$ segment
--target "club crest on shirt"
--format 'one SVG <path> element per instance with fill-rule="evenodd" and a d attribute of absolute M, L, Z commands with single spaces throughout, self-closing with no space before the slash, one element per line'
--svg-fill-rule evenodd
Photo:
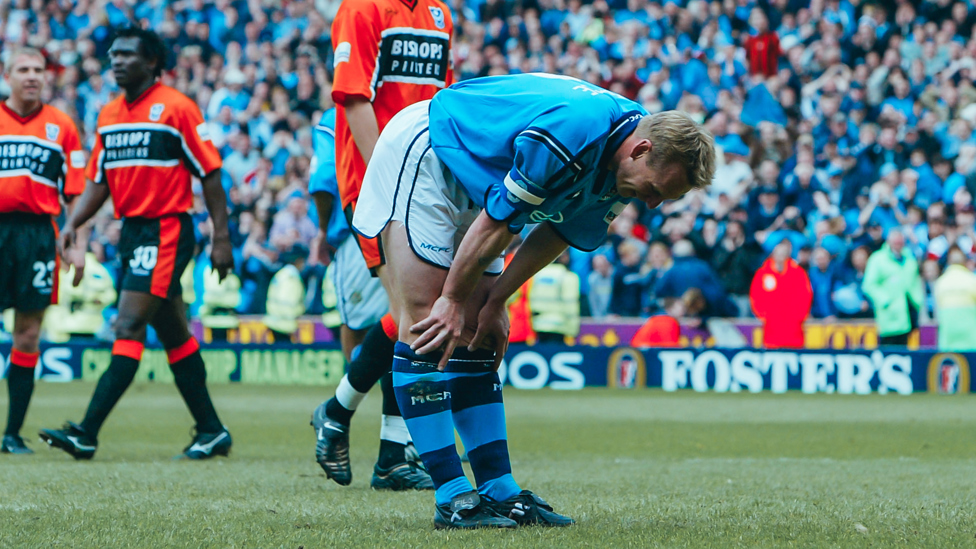
<path fill-rule="evenodd" d="M 163 112 L 165 108 L 165 105 L 161 103 L 156 103 L 151 106 L 149 114 L 149 120 L 155 122 L 159 121 Z"/>
<path fill-rule="evenodd" d="M 58 125 L 51 123 L 46 123 L 45 127 L 47 140 L 54 142 L 56 142 L 59 136 L 60 132 L 60 128 Z"/>
<path fill-rule="evenodd" d="M 430 6 L 429 10 L 433 18 L 435 26 L 439 29 L 444 29 L 446 24 L 445 21 L 445 14 L 441 8 Z"/>

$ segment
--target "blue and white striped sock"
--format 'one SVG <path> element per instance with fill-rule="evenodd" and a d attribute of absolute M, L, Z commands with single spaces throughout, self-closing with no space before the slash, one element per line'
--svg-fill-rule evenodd
<path fill-rule="evenodd" d="M 502 386 L 497 373 L 492 371 L 495 355 L 493 351 L 481 350 L 470 352 L 464 349 L 454 351 L 447 367 L 448 379 L 447 388 L 451 395 L 451 407 L 453 414 L 453 422 L 465 447 L 480 493 L 500 501 L 517 495 L 521 490 L 512 475 L 508 449 L 504 406 L 502 396 Z"/>
<path fill-rule="evenodd" d="M 396 342 L 393 366 L 393 382 L 395 395 L 407 427 L 417 449 L 434 483 L 437 504 L 447 504 L 456 496 L 473 490 L 469 480 L 465 477 L 455 445 L 454 426 L 452 419 L 452 394 L 449 388 L 448 374 L 437 370 L 437 363 L 440 357 L 435 355 L 417 355 L 404 342 Z"/>

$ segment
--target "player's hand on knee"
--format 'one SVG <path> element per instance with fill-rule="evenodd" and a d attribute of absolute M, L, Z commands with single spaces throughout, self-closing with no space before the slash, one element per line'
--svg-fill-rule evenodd
<path fill-rule="evenodd" d="M 427 318 L 413 325 L 410 329 L 411 333 L 419 333 L 420 335 L 410 348 L 420 355 L 431 353 L 441 349 L 444 353 L 438 365 L 438 369 L 444 369 L 460 338 L 464 327 L 464 308 L 462 304 L 441 295 L 435 302 Z"/>
<path fill-rule="evenodd" d="M 479 313 L 476 333 L 468 346 L 469 352 L 480 348 L 495 350 L 495 359 L 494 370 L 497 371 L 503 359 L 508 346 L 510 325 L 506 305 L 489 301 L 482 308 Z"/>

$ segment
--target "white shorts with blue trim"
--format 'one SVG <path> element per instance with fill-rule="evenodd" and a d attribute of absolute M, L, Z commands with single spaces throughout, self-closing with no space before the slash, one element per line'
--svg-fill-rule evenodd
<path fill-rule="evenodd" d="M 353 330 L 365 329 L 378 322 L 387 312 L 389 308 L 388 298 L 380 279 L 372 276 L 363 257 L 362 252 L 355 238 L 351 235 L 341 243 L 336 252 L 332 267 L 328 272 L 337 295 L 337 307 L 342 323 Z"/>
<path fill-rule="evenodd" d="M 407 107 L 393 118 L 380 135 L 367 168 L 353 220 L 353 229 L 369 238 L 376 238 L 390 222 L 400 222 L 405 226 L 411 250 L 423 261 L 440 268 L 449 269 L 462 239 L 481 210 L 468 196 L 465 190 L 438 158 L 431 147 L 428 132 L 428 118 L 429 100 Z M 490 264 L 484 274 L 499 275 L 504 267 L 503 257 L 499 257 Z"/>

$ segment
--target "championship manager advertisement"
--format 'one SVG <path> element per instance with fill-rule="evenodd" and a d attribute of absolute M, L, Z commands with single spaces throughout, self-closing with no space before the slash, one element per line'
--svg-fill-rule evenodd
<path fill-rule="evenodd" d="M 511 345 L 499 372 L 504 383 L 518 389 L 578 390 L 588 386 L 624 389 L 661 388 L 666 391 L 691 390 L 699 392 L 787 392 L 853 394 L 910 394 L 920 392 L 947 394 L 967 394 L 975 389 L 970 365 L 976 363 L 976 354 L 894 350 L 850 351 L 825 350 L 681 349 L 648 349 L 547 345 Z M 318 345 L 227 345 L 209 345 L 202 350 L 208 369 L 208 382 L 221 383 L 335 385 L 342 377 L 345 365 L 341 350 Z M 109 344 L 68 343 L 43 345 L 36 376 L 46 381 L 97 380 L 109 363 L 111 348 Z M 172 377 L 164 351 L 148 349 L 136 377 L 136 381 L 167 381 Z M 11 344 L 0 344 L 0 360 L 6 373 Z"/>

